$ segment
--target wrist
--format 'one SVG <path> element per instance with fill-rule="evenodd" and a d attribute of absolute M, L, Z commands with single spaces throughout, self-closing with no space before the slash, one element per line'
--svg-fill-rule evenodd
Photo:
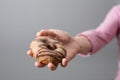
<path fill-rule="evenodd" d="M 92 46 L 90 42 L 87 38 L 88 37 L 82 36 L 75 36 L 74 38 L 78 46 L 79 47 L 77 51 L 79 52 L 77 53 L 87 53 L 91 51 Z"/>
<path fill-rule="evenodd" d="M 81 45 L 80 47 L 79 41 L 79 37 L 74 37 L 74 43 L 76 46 L 75 45 L 76 50 L 76 54 L 80 53 Z"/>

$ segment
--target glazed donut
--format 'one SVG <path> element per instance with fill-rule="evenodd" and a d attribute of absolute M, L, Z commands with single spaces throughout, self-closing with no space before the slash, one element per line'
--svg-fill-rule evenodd
<path fill-rule="evenodd" d="M 50 38 L 51 37 L 41 36 L 43 37 L 38 37 L 33 40 L 30 45 L 30 49 L 31 49 L 33 53 L 33 57 L 39 62 L 45 64 L 47 64 L 51 62 L 52 63 L 56 66 L 60 63 L 61 63 L 62 59 L 66 57 L 66 51 L 63 45 L 60 41 Z"/>

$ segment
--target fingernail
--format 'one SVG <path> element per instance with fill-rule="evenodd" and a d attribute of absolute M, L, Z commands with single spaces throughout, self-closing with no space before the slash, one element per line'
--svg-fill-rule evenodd
<path fill-rule="evenodd" d="M 35 62 L 35 66 L 38 67 L 39 67 L 39 66 L 38 62 Z"/>
<path fill-rule="evenodd" d="M 62 63 L 63 67 L 66 67 L 67 65 L 67 60 L 65 59 L 64 58 Z"/>
<path fill-rule="evenodd" d="M 27 53 L 29 55 L 32 57 L 33 57 L 32 51 L 28 50 Z"/>
<path fill-rule="evenodd" d="M 49 69 L 53 71 L 54 70 L 56 70 L 56 67 L 51 63 L 49 63 L 48 66 Z"/>
<path fill-rule="evenodd" d="M 37 31 L 36 36 L 39 36 L 40 34 L 40 32 L 38 32 Z"/>

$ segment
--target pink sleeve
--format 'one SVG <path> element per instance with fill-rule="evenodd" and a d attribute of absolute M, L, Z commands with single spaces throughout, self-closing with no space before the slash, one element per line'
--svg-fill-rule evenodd
<path fill-rule="evenodd" d="M 90 41 L 92 45 L 92 51 L 86 54 L 89 55 L 90 55 L 98 51 L 99 50 L 112 40 L 116 35 L 118 31 L 117 32 L 118 28 L 119 22 L 119 17 L 120 13 L 119 15 L 119 9 L 118 9 L 120 6 L 116 6 L 112 8 L 108 14 L 105 19 L 98 28 L 97 28 L 93 30 L 86 31 L 78 35 L 78 36 L 83 35 L 87 37 Z"/>

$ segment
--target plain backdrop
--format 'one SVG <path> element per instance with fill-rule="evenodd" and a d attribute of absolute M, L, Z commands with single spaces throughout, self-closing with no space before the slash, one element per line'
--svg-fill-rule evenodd
<path fill-rule="evenodd" d="M 112 80 L 115 78 L 117 71 L 118 65 L 117 67 L 118 53 L 118 48 L 117 44 L 116 39 L 114 39 L 106 46 L 101 50 L 94 55 L 91 55 L 93 56 L 87 58 L 81 57 L 78 55 L 70 62 L 66 68 L 63 68 L 59 65 L 56 71 L 50 71 L 47 67 L 43 68 L 38 68 L 34 66 L 34 62 L 36 61 L 26 54 L 26 53 L 29 48 L 30 43 L 33 38 L 35 38 L 36 32 L 40 31 L 42 29 L 47 29 L 51 28 L 60 29 L 68 32 L 72 35 L 74 36 L 79 33 L 90 29 L 93 29 L 99 26 L 100 24 L 104 19 L 106 15 L 113 6 L 119 4 L 120 0 L 0 0 L 0 80 Z"/>

